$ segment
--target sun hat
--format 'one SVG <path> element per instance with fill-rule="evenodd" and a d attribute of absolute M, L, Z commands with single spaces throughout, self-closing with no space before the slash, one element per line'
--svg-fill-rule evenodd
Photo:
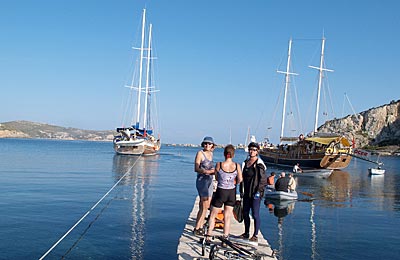
<path fill-rule="evenodd" d="M 201 144 L 202 148 L 204 145 L 204 143 L 210 143 L 214 144 L 214 141 L 212 137 L 207 136 L 205 137 L 204 138 Z"/>

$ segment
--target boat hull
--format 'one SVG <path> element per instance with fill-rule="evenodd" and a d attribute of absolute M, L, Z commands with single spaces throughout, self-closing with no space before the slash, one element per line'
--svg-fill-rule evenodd
<path fill-rule="evenodd" d="M 266 199 L 281 200 L 296 200 L 298 197 L 297 192 L 295 191 L 288 192 L 271 190 L 272 189 L 266 189 L 265 194 L 266 195 L 264 195 Z"/>
<path fill-rule="evenodd" d="M 312 170 L 303 170 L 303 172 L 294 173 L 294 176 L 297 177 L 305 177 L 320 178 L 325 179 L 329 177 L 332 174 L 333 170 L 331 169 L 314 169 Z"/>
<path fill-rule="evenodd" d="M 369 168 L 368 170 L 370 175 L 382 175 L 386 172 L 385 171 L 384 169 L 373 168 Z"/>
<path fill-rule="evenodd" d="M 327 155 L 324 153 L 302 154 L 297 153 L 288 153 L 282 152 L 277 149 L 271 149 L 267 148 L 260 151 L 260 156 L 262 160 L 266 163 L 288 167 L 292 167 L 296 164 L 299 163 L 302 168 L 321 169 L 325 168 L 328 169 L 341 169 L 346 168 L 349 164 L 351 160 L 351 155 L 345 154 L 333 154 Z"/>
<path fill-rule="evenodd" d="M 139 156 L 144 155 L 146 156 L 155 155 L 159 152 L 161 145 L 160 141 L 159 140 L 155 141 L 153 141 L 149 139 L 138 139 L 140 140 L 124 141 L 114 141 L 114 149 L 117 154 L 126 155 L 130 155 Z"/>

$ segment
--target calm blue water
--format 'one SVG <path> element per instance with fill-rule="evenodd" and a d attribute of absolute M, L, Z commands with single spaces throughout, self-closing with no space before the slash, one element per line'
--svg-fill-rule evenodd
<path fill-rule="evenodd" d="M 163 146 L 159 156 L 140 158 L 114 155 L 111 143 L 67 141 L 0 139 L 0 259 L 38 259 L 48 251 L 85 213 L 90 212 L 48 255 L 45 259 L 161 259 L 176 259 L 177 244 L 187 218 L 192 208 L 196 193 L 193 168 L 194 157 L 197 149 Z M 399 259 L 400 247 L 400 172 L 400 158 L 384 157 L 386 176 L 369 177 L 366 170 L 372 165 L 355 159 L 346 170 L 337 172 L 329 180 L 307 179 L 298 179 L 299 200 L 290 205 L 273 205 L 271 211 L 266 204 L 262 209 L 262 230 L 264 235 L 278 252 L 278 259 Z M 126 177 L 91 211 L 92 206 L 127 172 Z M 245 159 L 245 153 L 239 150 L 235 158 L 240 162 Z M 215 160 L 222 160 L 222 149 L 215 152 Z M 279 170 L 271 167 L 267 171 Z"/>

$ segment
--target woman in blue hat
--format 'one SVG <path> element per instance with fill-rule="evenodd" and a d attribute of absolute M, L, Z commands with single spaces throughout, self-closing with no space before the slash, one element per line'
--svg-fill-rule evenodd
<path fill-rule="evenodd" d="M 199 205 L 199 210 L 197 216 L 196 225 L 194 231 L 195 235 L 204 235 L 203 227 L 208 209 L 209 209 L 211 200 L 213 193 L 213 177 L 215 173 L 215 168 L 213 160 L 214 141 L 212 137 L 206 136 L 200 145 L 204 148 L 196 153 L 194 171 L 197 172 L 196 185 L 197 190 L 200 198 Z"/>

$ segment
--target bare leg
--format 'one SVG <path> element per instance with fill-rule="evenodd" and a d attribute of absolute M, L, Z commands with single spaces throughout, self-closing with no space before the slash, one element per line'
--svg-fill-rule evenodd
<path fill-rule="evenodd" d="M 219 208 L 213 207 L 211 211 L 211 212 L 208 222 L 208 226 L 209 226 L 208 228 L 207 235 L 210 236 L 212 235 L 212 232 L 215 226 L 215 219 L 218 213 L 222 208 Z"/>
<path fill-rule="evenodd" d="M 224 236 L 227 237 L 229 236 L 230 232 L 231 216 L 232 218 L 233 212 L 233 207 L 231 206 L 225 206 L 224 209 Z"/>
<path fill-rule="evenodd" d="M 200 197 L 199 204 L 199 210 L 197 216 L 196 225 L 195 229 L 200 229 L 203 227 L 208 209 L 210 205 L 211 199 L 211 197 Z"/>

